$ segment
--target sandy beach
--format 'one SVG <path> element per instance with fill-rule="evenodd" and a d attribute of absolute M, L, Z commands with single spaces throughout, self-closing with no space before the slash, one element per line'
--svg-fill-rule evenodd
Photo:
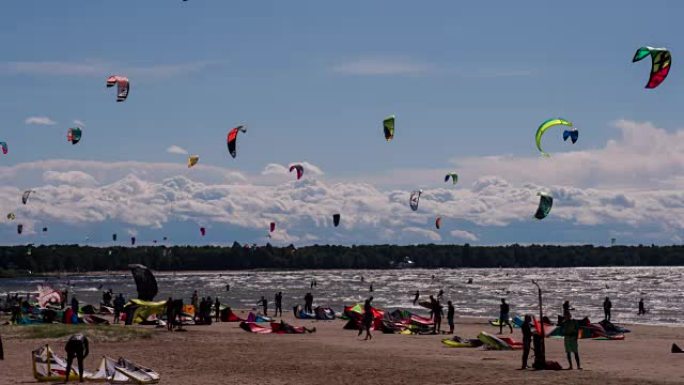
<path fill-rule="evenodd" d="M 343 330 L 343 320 L 325 321 L 295 320 L 288 312 L 283 318 L 291 324 L 317 328 L 317 333 L 300 335 L 251 334 L 240 329 L 237 323 L 216 323 L 210 326 L 187 326 L 187 332 L 170 332 L 148 326 L 132 326 L 151 330 L 151 337 L 123 342 L 92 341 L 91 354 L 86 360 L 86 369 L 93 369 L 101 355 L 125 356 L 140 364 L 154 369 L 162 375 L 162 384 L 350 384 L 499 384 L 503 383 L 568 384 L 684 384 L 684 355 L 670 354 L 671 342 L 684 341 L 684 328 L 675 327 L 628 325 L 632 330 L 624 341 L 604 341 L 580 340 L 580 350 L 584 371 L 519 371 L 521 351 L 491 351 L 447 348 L 441 344 L 442 335 L 412 336 L 375 333 L 372 341 L 363 341 L 354 331 Z M 65 339 L 23 339 L 16 336 L 16 327 L 1 326 L 5 350 L 5 360 L 0 362 L 0 384 L 35 383 L 32 375 L 30 351 L 48 342 L 61 354 Z M 473 337 L 483 330 L 493 333 L 499 331 L 481 319 L 458 319 L 456 329 L 458 336 Z M 561 339 L 547 339 L 547 360 L 556 360 L 567 367 Z M 520 330 L 514 329 L 514 337 L 520 340 Z M 246 317 L 247 311 L 236 313 Z"/>

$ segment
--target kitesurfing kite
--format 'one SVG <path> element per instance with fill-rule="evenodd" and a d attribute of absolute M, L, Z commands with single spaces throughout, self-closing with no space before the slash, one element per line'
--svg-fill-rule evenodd
<path fill-rule="evenodd" d="M 82 135 L 82 131 L 80 128 L 76 127 L 74 128 L 69 128 L 67 134 L 67 141 L 72 143 L 72 145 L 73 145 L 77 144 L 80 140 Z"/>
<path fill-rule="evenodd" d="M 112 235 L 112 241 L 116 242 L 117 240 L 117 234 L 115 233 L 113 234 Z"/>
<path fill-rule="evenodd" d="M 297 180 L 301 179 L 302 175 L 303 177 L 304 170 L 303 166 L 300 164 L 295 164 L 291 166 L 290 165 L 289 172 L 291 172 L 294 170 L 296 170 L 297 174 Z"/>
<path fill-rule="evenodd" d="M 7 217 L 8 220 L 14 220 L 16 219 L 16 215 L 13 213 L 8 213 L 6 217 Z"/>
<path fill-rule="evenodd" d="M 578 139 L 579 131 L 575 128 L 570 128 L 572 129 L 568 129 L 564 130 L 563 135 L 563 140 L 566 141 L 569 137 L 574 145 Z"/>
<path fill-rule="evenodd" d="M 131 237 L 131 245 L 135 245 L 136 241 L 136 237 Z"/>
<path fill-rule="evenodd" d="M 33 191 L 34 190 L 27 190 L 23 192 L 22 197 L 22 202 L 24 205 L 28 203 L 29 197 Z"/>
<path fill-rule="evenodd" d="M 114 75 L 108 78 L 105 85 L 109 88 L 117 84 L 117 102 L 122 102 L 127 99 L 129 93 L 130 85 L 128 78 L 124 76 Z"/>
<path fill-rule="evenodd" d="M 206 232 L 206 231 L 205 227 L 200 227 L 200 230 L 201 236 L 205 236 Z"/>
<path fill-rule="evenodd" d="M 633 58 L 633 63 L 641 60 L 650 55 L 652 60 L 652 65 L 649 80 L 645 88 L 650 89 L 658 87 L 666 78 L 670 70 L 672 60 L 670 51 L 665 48 L 655 48 L 646 46 L 638 49 Z"/>
<path fill-rule="evenodd" d="M 411 191 L 410 198 L 410 202 L 409 200 L 410 207 L 413 211 L 417 211 L 420 197 L 422 193 L 422 190 L 416 190 L 412 192 Z"/>
<path fill-rule="evenodd" d="M 435 225 L 436 229 L 440 229 L 441 227 L 441 217 L 437 217 L 435 221 Z"/>
<path fill-rule="evenodd" d="M 17 227 L 17 232 L 18 234 L 22 234 L 23 230 L 23 224 L 18 224 Z"/>
<path fill-rule="evenodd" d="M 336 228 L 338 226 L 340 222 L 341 216 L 339 213 L 335 213 L 337 214 L 333 214 L 333 223 Z"/>
<path fill-rule="evenodd" d="M 8 152 L 8 146 L 6 142 L 0 142 L 0 147 L 1 149 L 3 154 L 7 154 Z"/>
<path fill-rule="evenodd" d="M 227 144 L 228 150 L 231 156 L 234 158 L 236 157 L 236 143 L 238 132 L 246 133 L 246 127 L 242 125 L 240 125 L 230 130 L 227 136 Z"/>
<path fill-rule="evenodd" d="M 389 116 L 383 120 L 383 130 L 385 138 L 388 142 L 392 140 L 394 136 L 395 128 L 395 117 L 396 116 L 393 115 Z"/>
<path fill-rule="evenodd" d="M 454 172 L 450 172 L 445 175 L 444 180 L 445 183 L 449 181 L 450 177 L 452 180 L 452 184 L 456 184 L 458 180 L 458 175 Z"/>
<path fill-rule="evenodd" d="M 538 192 L 537 194 L 540 198 L 539 204 L 537 210 L 535 214 L 535 218 L 541 220 L 548 216 L 551 210 L 553 203 L 553 197 L 546 193 L 542 192 Z"/>
<path fill-rule="evenodd" d="M 199 156 L 197 155 L 190 155 L 188 158 L 187 163 L 187 167 L 190 168 L 197 164 L 199 160 Z"/>
<path fill-rule="evenodd" d="M 42 230 L 43 232 L 47 232 L 48 230 L 48 228 L 47 227 L 43 227 Z"/>
<path fill-rule="evenodd" d="M 275 231 L 276 225 L 276 223 L 275 222 L 271 222 L 269 226 L 269 232 L 271 232 Z"/>
<path fill-rule="evenodd" d="M 541 141 L 542 137 L 546 131 L 552 127 L 559 125 L 563 125 L 569 127 L 573 127 L 572 123 L 568 121 L 561 118 L 552 118 L 554 119 L 549 119 L 543 122 L 539 127 L 536 132 L 535 137 L 536 146 L 543 156 L 550 156 L 548 153 L 544 152 L 541 146 Z"/>

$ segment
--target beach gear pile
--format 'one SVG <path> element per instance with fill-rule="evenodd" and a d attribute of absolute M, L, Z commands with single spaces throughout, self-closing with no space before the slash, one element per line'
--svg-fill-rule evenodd
<path fill-rule="evenodd" d="M 160 375 L 153 370 L 134 363 L 124 358 L 115 359 L 105 356 L 101 360 L 96 370 L 92 372 L 84 371 L 84 380 L 88 382 L 94 382 L 124 384 L 154 384 L 158 383 L 160 379 Z M 32 352 L 32 362 L 34 378 L 38 381 L 43 382 L 50 382 L 63 381 L 67 380 L 67 374 L 66 369 L 67 363 L 65 359 L 57 354 L 47 345 L 46 345 Z M 78 380 L 78 375 L 76 368 L 72 368 L 68 378 L 70 380 Z"/>

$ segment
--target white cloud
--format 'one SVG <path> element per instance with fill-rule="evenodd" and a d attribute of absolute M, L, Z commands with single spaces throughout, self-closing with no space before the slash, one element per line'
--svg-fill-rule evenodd
<path fill-rule="evenodd" d="M 47 171 L 43 174 L 43 182 L 63 185 L 70 185 L 80 187 L 93 187 L 98 184 L 97 180 L 90 175 L 80 171 L 69 171 L 65 172 Z"/>
<path fill-rule="evenodd" d="M 331 69 L 335 72 L 348 75 L 363 75 L 367 76 L 380 75 L 416 75 L 428 72 L 433 68 L 430 64 L 404 57 L 377 56 L 371 57 L 363 57 L 336 65 Z"/>
<path fill-rule="evenodd" d="M 181 147 L 176 145 L 170 145 L 166 150 L 167 153 L 182 155 L 187 155 L 188 153 L 188 151 Z"/>
<path fill-rule="evenodd" d="M 48 117 L 42 116 L 32 116 L 25 119 L 25 124 L 30 125 L 54 125 L 57 123 Z"/>
<path fill-rule="evenodd" d="M 80 120 L 76 119 L 73 122 L 73 124 L 79 127 L 84 127 L 86 126 L 84 122 Z"/>
<path fill-rule="evenodd" d="M 73 76 L 100 77 L 104 78 L 114 73 L 120 73 L 125 74 L 131 78 L 149 78 L 164 79 L 175 76 L 200 71 L 214 63 L 206 61 L 199 61 L 186 63 L 166 64 L 134 65 L 129 65 L 98 60 L 84 60 L 82 61 L 17 61 L 0 63 L 0 74 L 14 74 L 40 76 Z"/>
<path fill-rule="evenodd" d="M 458 239 L 467 241 L 472 242 L 478 241 L 478 237 L 474 234 L 470 232 L 462 230 L 454 230 L 450 232 L 451 236 Z"/>

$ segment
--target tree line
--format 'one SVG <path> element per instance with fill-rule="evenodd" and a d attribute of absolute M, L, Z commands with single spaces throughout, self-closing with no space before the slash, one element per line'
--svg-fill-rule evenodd
<path fill-rule="evenodd" d="M 233 270 L 256 269 L 386 269 L 404 265 L 410 260 L 416 268 L 456 268 L 521 267 L 666 266 L 684 265 L 684 246 L 625 246 L 597 247 L 590 245 L 566 246 L 540 245 L 472 246 L 468 244 L 460 245 L 440 245 L 430 244 L 403 246 L 393 245 L 372 245 L 350 246 L 318 245 L 296 248 L 292 245 L 285 247 L 264 246 L 252 247 L 234 243 L 231 247 L 209 246 L 182 246 L 96 247 L 73 245 L 21 246 L 0 246 L 0 276 L 10 276 L 62 272 L 75 272 L 123 270 L 130 264 L 141 263 L 155 270 Z"/>

